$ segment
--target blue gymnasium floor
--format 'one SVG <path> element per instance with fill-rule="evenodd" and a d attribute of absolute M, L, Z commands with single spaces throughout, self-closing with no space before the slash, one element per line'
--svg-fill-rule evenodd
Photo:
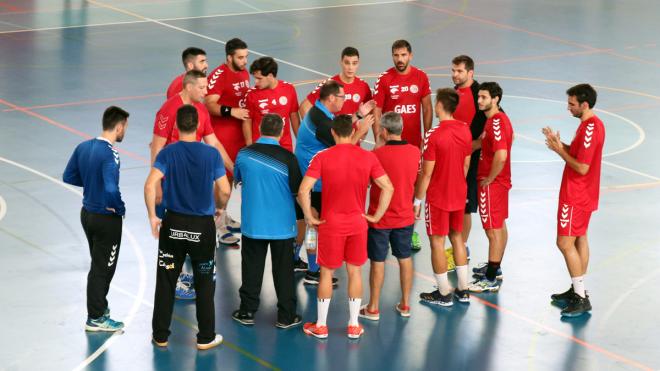
<path fill-rule="evenodd" d="M 193 370 L 317 369 L 322 370 L 605 370 L 660 368 L 657 282 L 660 277 L 657 223 L 660 218 L 660 167 L 655 157 L 659 144 L 660 84 L 659 3 L 655 1 L 424 1 L 296 0 L 285 2 L 268 0 L 202 1 L 138 0 L 58 1 L 0 0 L 0 12 L 0 281 L 3 285 L 0 313 L 0 369 L 5 370 Z M 240 281 L 240 250 L 219 249 L 217 255 L 219 276 L 216 297 L 217 330 L 225 336 L 225 344 L 212 351 L 196 352 L 194 303 L 177 302 L 169 350 L 156 349 L 149 343 L 157 244 L 149 234 L 142 193 L 154 115 L 172 78 L 181 72 L 180 53 L 188 45 L 206 48 L 212 68 L 224 60 L 223 41 L 238 35 L 250 45 L 251 60 L 264 53 L 281 59 L 279 77 L 296 83 L 301 99 L 317 81 L 338 71 L 338 54 L 345 45 L 357 46 L 362 54 L 360 74 L 373 84 L 375 76 L 391 66 L 389 47 L 394 39 L 406 38 L 413 44 L 414 64 L 429 72 L 432 88 L 450 86 L 449 61 L 461 52 L 474 56 L 478 81 L 498 80 L 505 90 L 503 104 L 516 130 L 509 226 L 510 239 L 503 267 L 506 276 L 500 294 L 475 295 L 470 306 L 455 305 L 452 309 L 431 308 L 412 301 L 412 319 L 401 319 L 391 310 L 399 295 L 397 266 L 388 264 L 380 323 L 364 323 L 366 333 L 359 342 L 349 341 L 344 334 L 347 317 L 346 278 L 342 271 L 329 316 L 330 338 L 325 342 L 306 337 L 301 330 L 275 330 L 275 298 L 269 271 L 265 275 L 261 309 L 254 328 L 244 328 L 229 318 L 237 306 Z M 79 220 L 80 192 L 57 181 L 76 143 L 99 133 L 101 112 L 112 103 L 131 111 L 128 135 L 120 145 L 122 158 L 121 186 L 128 210 L 118 268 L 109 297 L 114 316 L 128 323 L 124 335 L 87 334 L 82 330 L 86 314 L 84 289 L 89 255 Z M 551 124 L 569 141 L 578 123 L 566 110 L 564 89 L 577 82 L 591 82 L 599 92 L 597 107 L 607 129 L 600 209 L 593 217 L 590 230 L 591 261 L 587 284 L 594 308 L 592 316 L 560 321 L 559 310 L 549 305 L 549 294 L 565 290 L 569 283 L 563 259 L 554 245 L 557 195 L 563 164 L 543 146 L 541 127 Z M 413 296 L 433 287 L 427 239 L 414 260 L 416 272 Z M 298 286 L 299 310 L 307 321 L 316 318 L 315 290 Z M 474 265 L 487 257 L 487 244 L 476 217 L 471 240 Z M 230 202 L 232 215 L 239 215 L 239 196 Z"/>

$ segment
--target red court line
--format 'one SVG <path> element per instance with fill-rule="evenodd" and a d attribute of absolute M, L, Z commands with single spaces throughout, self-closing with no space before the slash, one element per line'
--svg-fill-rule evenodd
<path fill-rule="evenodd" d="M 135 96 L 115 97 L 90 100 L 85 100 L 69 102 L 53 104 L 32 106 L 21 107 L 28 110 L 51 108 L 74 106 L 89 104 L 101 103 L 119 101 L 123 101 L 145 99 L 149 99 L 147 98 L 166 96 L 162 93 L 155 93 L 153 94 Z M 3 109 L 3 112 L 9 112 L 19 110 L 13 108 Z"/>
<path fill-rule="evenodd" d="M 69 132 L 86 139 L 90 139 L 94 137 L 91 135 L 68 126 L 38 113 L 31 111 L 24 107 L 19 106 L 0 98 L 0 103 L 11 108 L 15 110 L 43 121 L 49 124 Z M 151 162 L 148 159 L 135 153 L 119 148 L 118 147 L 117 151 L 130 157 L 148 164 Z"/>
<path fill-rule="evenodd" d="M 25 12 L 26 10 L 22 8 L 15 6 L 4 1 L 0 1 L 0 8 L 2 8 L 6 9 L 11 12 Z"/>
<path fill-rule="evenodd" d="M 503 313 L 510 315 L 531 325 L 542 328 L 547 331 L 553 334 L 571 341 L 586 348 L 606 356 L 610 358 L 624 363 L 630 366 L 647 371 L 653 371 L 652 368 L 643 364 L 607 350 L 571 335 L 564 333 L 549 326 L 534 320 L 511 310 L 498 305 L 471 294 L 471 298 L 475 301 L 481 304 Z M 415 275 L 429 282 L 436 283 L 436 280 L 432 277 L 414 270 Z M 398 266 L 398 263 L 396 263 L 391 260 L 387 260 L 388 265 Z"/>

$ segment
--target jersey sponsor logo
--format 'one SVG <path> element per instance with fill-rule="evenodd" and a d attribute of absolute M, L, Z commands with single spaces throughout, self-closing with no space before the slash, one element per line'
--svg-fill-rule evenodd
<path fill-rule="evenodd" d="M 158 127 L 160 130 L 164 130 L 166 127 L 169 120 L 169 117 L 164 115 L 165 114 L 161 114 L 158 116 L 157 123 Z"/>
<path fill-rule="evenodd" d="M 390 85 L 389 90 L 390 90 L 390 94 L 395 94 L 399 92 L 399 86 L 397 85 Z"/>
<path fill-rule="evenodd" d="M 560 219 L 560 224 L 562 228 L 565 228 L 569 222 L 569 216 L 570 206 L 566 204 L 562 204 Z"/>
<path fill-rule="evenodd" d="M 263 110 L 264 109 L 268 106 L 268 100 L 267 98 L 265 99 L 258 100 L 259 103 L 258 104 L 259 108 Z"/>
<path fill-rule="evenodd" d="M 590 147 L 592 143 L 591 142 L 593 138 L 594 125 L 593 121 L 592 123 L 588 124 L 585 132 L 584 141 L 584 145 L 585 149 Z"/>
<path fill-rule="evenodd" d="M 501 134 L 501 132 L 500 119 L 494 119 L 493 122 L 493 131 L 494 137 L 496 141 L 500 141 L 502 137 Z"/>
<path fill-rule="evenodd" d="M 178 230 L 172 229 L 170 227 L 170 234 L 169 238 L 171 239 L 182 240 L 186 240 L 192 242 L 196 242 L 196 243 L 200 242 L 201 234 L 201 233 Z"/>
<path fill-rule="evenodd" d="M 286 96 L 281 96 L 280 98 L 279 96 L 279 101 L 280 105 L 286 105 L 288 102 L 288 100 Z"/>
<path fill-rule="evenodd" d="M 417 112 L 416 107 L 416 105 L 412 104 L 410 105 L 397 105 L 394 107 L 394 111 L 400 114 L 410 114 L 415 113 Z"/>

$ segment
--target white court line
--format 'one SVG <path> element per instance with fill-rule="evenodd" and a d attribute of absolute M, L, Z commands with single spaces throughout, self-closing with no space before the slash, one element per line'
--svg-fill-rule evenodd
<path fill-rule="evenodd" d="M 138 18 L 169 28 L 205 39 L 211 41 L 225 45 L 227 42 L 217 39 L 195 32 L 179 27 L 168 24 L 158 20 L 143 16 L 139 14 L 106 4 L 93 0 L 86 0 L 91 4 L 92 4 L 109 9 Z M 273 58 L 277 61 L 284 64 L 316 74 L 326 77 L 330 77 L 330 75 L 287 61 L 277 58 Z M 252 53 L 261 56 L 265 56 L 267 55 L 250 49 L 247 49 Z"/>
<path fill-rule="evenodd" d="M 138 261 L 139 277 L 139 281 L 138 292 L 129 312 L 124 321 L 127 329 L 133 320 L 141 304 L 144 300 L 144 296 L 146 289 L 146 264 L 138 243 L 130 229 L 124 226 L 123 231 L 129 241 Z M 34 174 L 62 187 L 75 194 L 81 197 L 84 195 L 78 189 L 39 171 L 24 165 L 0 156 L 0 161 L 4 162 Z M 114 343 L 122 332 L 115 332 L 93 353 L 90 355 L 77 366 L 73 370 L 77 371 L 85 368 L 89 365 Z M 120 288 L 113 284 L 112 287 L 121 291 L 126 292 L 126 290 Z"/>
<path fill-rule="evenodd" d="M 226 17 L 256 15 L 292 12 L 329 9 L 349 7 L 356 7 L 402 3 L 409 1 L 407 0 L 398 0 L 394 1 L 373 2 L 365 3 L 358 3 L 339 5 L 320 6 L 270 10 L 250 12 L 240 12 L 219 14 L 200 16 L 178 17 L 155 19 L 158 21 L 174 21 Z M 153 21 L 144 19 L 146 20 L 134 21 L 112 22 L 92 24 L 50 27 L 14 30 L 4 31 L 0 31 L 0 34 L 6 34 L 30 32 L 47 31 L 79 28 L 108 26 L 132 24 L 148 23 Z M 23 26 L 14 25 L 18 28 Z"/>
<path fill-rule="evenodd" d="M 3 197 L 1 195 L 0 198 L 0 221 L 4 218 L 7 212 L 7 204 Z"/>

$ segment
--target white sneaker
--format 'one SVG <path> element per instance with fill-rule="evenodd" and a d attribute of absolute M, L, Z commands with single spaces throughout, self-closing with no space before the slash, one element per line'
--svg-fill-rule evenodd
<path fill-rule="evenodd" d="M 216 240 L 218 244 L 217 247 L 220 244 L 233 246 L 237 246 L 241 239 L 235 236 L 224 226 L 221 227 L 217 228 L 216 233 Z"/>
<path fill-rule="evenodd" d="M 219 334 L 217 334 L 214 339 L 211 342 L 203 344 L 197 343 L 197 349 L 200 350 L 207 350 L 215 347 L 219 345 L 223 342 L 223 336 Z"/>
<path fill-rule="evenodd" d="M 240 233 L 241 231 L 241 223 L 235 220 L 225 211 L 224 216 L 224 223 L 226 227 L 230 232 L 235 233 Z"/>

